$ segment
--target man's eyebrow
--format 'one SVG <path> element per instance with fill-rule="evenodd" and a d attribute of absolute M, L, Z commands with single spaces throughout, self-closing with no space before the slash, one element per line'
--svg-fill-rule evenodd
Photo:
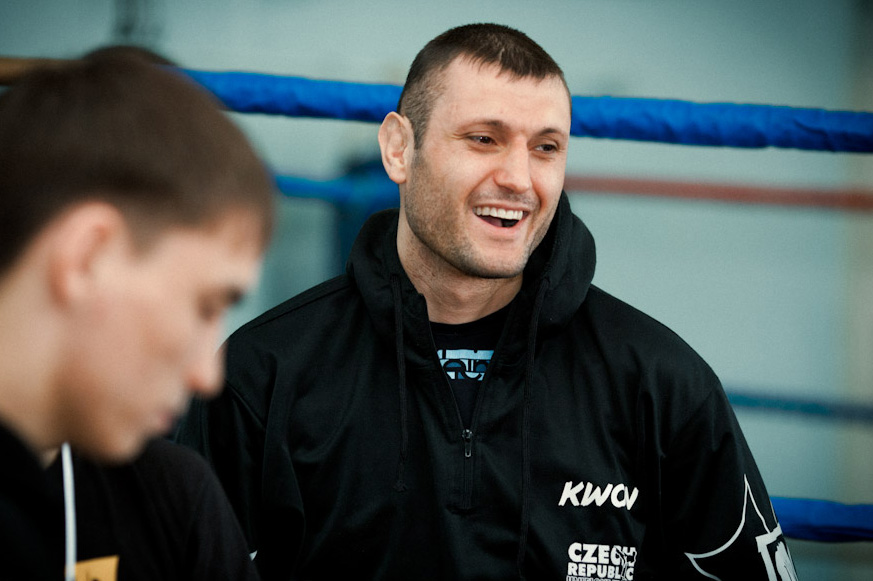
<path fill-rule="evenodd" d="M 229 307 L 235 306 L 242 301 L 246 294 L 245 290 L 239 287 L 230 287 L 223 292 L 223 297 L 225 304 Z"/>
<path fill-rule="evenodd" d="M 478 119 L 465 124 L 465 125 L 470 126 L 482 125 L 494 128 L 500 131 L 506 131 L 510 129 L 509 125 L 503 121 L 498 119 Z M 566 138 L 570 138 L 567 131 L 554 127 L 546 127 L 536 133 L 537 136 L 555 135 Z"/>
<path fill-rule="evenodd" d="M 488 118 L 476 118 L 463 122 L 459 124 L 463 131 L 470 130 L 474 130 L 478 127 L 487 127 L 502 131 L 508 130 L 508 125 L 501 120 Z"/>
<path fill-rule="evenodd" d="M 537 134 L 538 136 L 555 135 L 560 137 L 569 139 L 569 135 L 568 131 L 553 127 L 547 127 L 540 130 Z"/>

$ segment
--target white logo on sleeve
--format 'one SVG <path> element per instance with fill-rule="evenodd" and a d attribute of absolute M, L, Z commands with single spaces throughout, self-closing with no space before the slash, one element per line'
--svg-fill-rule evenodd
<path fill-rule="evenodd" d="M 735 549 L 734 544 L 746 528 L 746 534 L 754 534 L 758 552 L 770 581 L 797 581 L 797 576 L 787 546 L 783 537 L 781 527 L 777 524 L 771 529 L 761 513 L 751 490 L 748 480 L 744 475 L 745 492 L 742 511 L 739 524 L 733 535 L 721 546 L 708 552 L 696 554 L 686 553 L 695 569 L 707 578 L 721 581 L 721 578 L 707 570 L 717 570 L 719 562 L 729 562 L 744 558 L 737 552 L 734 556 Z M 774 513 L 772 522 L 777 522 Z"/>

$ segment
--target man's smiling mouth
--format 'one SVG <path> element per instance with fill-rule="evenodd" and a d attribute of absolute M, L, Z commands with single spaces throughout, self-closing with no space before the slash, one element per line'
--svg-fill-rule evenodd
<path fill-rule="evenodd" d="M 500 208 L 485 206 L 474 208 L 475 214 L 493 225 L 508 228 L 514 226 L 517 222 L 523 218 L 524 214 L 523 210 L 508 210 Z"/>

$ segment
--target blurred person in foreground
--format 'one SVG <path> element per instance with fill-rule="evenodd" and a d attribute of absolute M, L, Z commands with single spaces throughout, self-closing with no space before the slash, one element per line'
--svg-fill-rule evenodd
<path fill-rule="evenodd" d="M 202 514 L 227 503 L 212 474 L 197 458 L 159 441 L 184 411 L 190 396 L 213 397 L 221 387 L 223 361 L 214 355 L 224 313 L 255 283 L 273 222 L 273 189 L 269 174 L 240 130 L 221 112 L 215 100 L 178 73 L 138 59 L 117 56 L 85 59 L 32 72 L 0 96 L 0 442 L 5 468 L 0 484 L 0 546 L 4 547 L 3 578 L 59 579 L 65 558 L 64 505 L 55 479 L 43 467 L 66 442 L 75 454 L 73 475 L 88 463 L 94 468 L 80 483 L 79 492 L 94 503 L 78 504 L 80 527 L 80 564 L 66 574 L 98 579 L 194 578 L 194 571 L 165 574 L 179 554 L 200 550 L 203 534 L 219 534 L 240 551 L 236 572 L 222 569 L 211 578 L 255 578 L 233 515 Z M 101 552 L 91 533 L 104 521 L 92 519 L 95 509 L 119 526 L 102 531 L 108 543 L 124 544 L 125 527 L 142 531 L 141 559 L 155 568 L 125 573 L 125 555 L 87 555 L 90 546 Z M 167 554 L 155 550 L 162 542 Z"/>
<path fill-rule="evenodd" d="M 718 379 L 708 365 L 671 330 L 591 284 L 595 267 L 595 241 L 562 192 L 571 127 L 571 98 L 560 68 L 544 50 L 521 32 L 499 25 L 479 24 L 453 28 L 428 43 L 412 63 L 397 111 L 387 114 L 379 133 L 383 164 L 390 178 L 399 185 L 400 209 L 373 215 L 359 233 L 344 275 L 315 287 L 246 324 L 227 341 L 227 387 L 218 400 L 195 403 L 177 436 L 198 449 L 213 463 L 243 524 L 264 579 L 495 579 L 576 580 L 733 579 L 772 581 L 794 579 L 793 565 L 762 479 Z"/>

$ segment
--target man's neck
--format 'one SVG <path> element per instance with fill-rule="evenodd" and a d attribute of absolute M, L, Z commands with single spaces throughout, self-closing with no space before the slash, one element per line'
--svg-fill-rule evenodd
<path fill-rule="evenodd" d="M 22 373 L 23 366 L 9 358 L 3 357 L 0 362 L 0 421 L 35 451 L 60 443 L 53 421 L 46 421 L 52 416 L 53 408 L 51 399 L 45 388 L 48 384 L 49 378 L 39 370 L 29 376 Z M 3 338 L 0 342 L 0 350 L 9 347 L 8 342 Z M 32 360 L 29 354 L 22 354 L 23 360 Z"/>
<path fill-rule="evenodd" d="M 402 266 L 413 285 L 426 299 L 429 321 L 438 323 L 459 324 L 474 321 L 497 311 L 510 303 L 521 288 L 522 275 L 511 278 L 484 278 L 468 275 L 443 262 L 424 260 L 398 245 L 398 252 Z"/>
<path fill-rule="evenodd" d="M 33 303 L 40 293 L 31 285 L 21 284 L 17 281 L 13 284 L 0 284 L 0 420 L 35 451 L 59 444 L 56 408 L 52 395 L 53 376 L 52 359 L 52 346 L 55 342 L 56 329 L 46 308 L 36 308 Z"/>
<path fill-rule="evenodd" d="M 521 283 L 521 279 L 497 280 L 487 280 L 447 281 L 441 277 L 416 277 L 407 270 L 414 287 L 426 298 L 429 320 L 433 322 L 459 324 L 477 320 L 497 311 L 510 303 L 517 293 Z"/>

